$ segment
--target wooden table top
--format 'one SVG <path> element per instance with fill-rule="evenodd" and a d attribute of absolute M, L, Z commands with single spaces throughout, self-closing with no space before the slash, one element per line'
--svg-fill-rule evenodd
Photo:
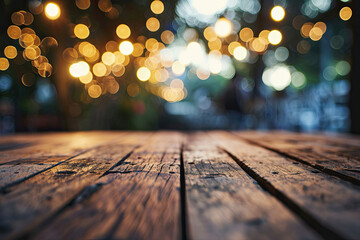
<path fill-rule="evenodd" d="M 360 138 L 346 135 L 336 136 L 321 134 L 314 135 L 285 132 L 257 132 L 253 131 L 237 132 L 216 131 L 187 133 L 171 131 L 147 132 L 94 132 L 23 134 L 0 138 L 0 239 L 207 239 L 360 239 Z"/>

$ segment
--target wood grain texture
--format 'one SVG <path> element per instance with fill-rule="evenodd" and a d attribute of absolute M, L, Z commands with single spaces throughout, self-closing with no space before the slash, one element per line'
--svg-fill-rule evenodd
<path fill-rule="evenodd" d="M 0 238 L 4 238 L 10 236 L 21 236 L 37 225 L 41 224 L 58 211 L 73 200 L 89 185 L 117 164 L 124 157 L 132 151 L 149 137 L 146 133 L 140 133 L 118 140 L 120 142 L 94 148 L 87 152 L 79 156 L 62 163 L 27 180 L 19 184 L 9 188 L 0 197 L 0 224 L 2 231 L 0 231 Z"/>
<path fill-rule="evenodd" d="M 360 185 L 360 139 L 352 136 L 346 136 L 338 137 L 322 135 L 298 134 L 283 132 L 272 132 L 268 133 L 254 132 L 235 132 L 238 136 L 251 142 L 294 158 L 294 159 L 305 162 L 317 169 L 323 171 L 330 173 L 350 182 Z"/>
<path fill-rule="evenodd" d="M 209 135 L 202 133 L 196 133 L 188 136 L 184 149 L 184 156 L 187 200 L 189 224 L 191 234 L 194 239 L 281 239 L 285 236 L 289 239 L 319 239 L 320 237 L 308 227 L 290 211 L 285 207 L 275 198 L 260 188 L 258 184 L 241 169 L 236 162 L 231 159 L 226 153 L 218 149 L 214 142 L 209 140 Z"/>
<path fill-rule="evenodd" d="M 37 144 L 21 149 L 14 149 L 6 151 L 0 153 L 0 162 L 3 162 L 0 166 L 0 190 L 18 183 L 36 174 L 52 167 L 64 161 L 68 160 L 84 153 L 92 148 L 110 143 L 112 140 L 120 138 L 126 134 L 121 132 L 109 133 L 105 134 L 100 132 L 91 132 L 87 133 L 52 134 L 36 136 L 32 139 Z M 24 140 L 16 138 L 16 140 L 21 142 Z"/>
<path fill-rule="evenodd" d="M 7 164 L 19 164 L 35 162 L 37 158 L 43 158 L 62 155 L 67 153 L 70 150 L 83 149 L 87 147 L 92 147 L 105 142 L 118 136 L 127 133 L 125 132 L 77 132 L 73 133 L 55 133 L 43 134 L 27 135 L 28 139 L 24 136 L 4 137 L 0 138 L 2 142 L 9 142 L 13 144 L 27 144 L 27 146 L 20 149 L 10 149 L 0 152 L 0 165 Z"/>
<path fill-rule="evenodd" d="M 264 186 L 268 186 L 269 191 L 273 191 L 281 199 L 297 212 L 300 217 L 320 233 L 326 238 L 333 237 L 335 238 L 343 236 L 350 239 L 357 239 L 360 234 L 359 222 L 353 219 L 360 219 L 360 188 L 323 173 L 316 171 L 310 167 L 257 146 L 251 145 L 245 142 L 241 142 L 237 137 L 225 132 L 215 132 L 210 133 L 222 148 L 232 154 L 243 167 L 258 177 Z"/>
<path fill-rule="evenodd" d="M 357 239 L 360 234 L 360 186 L 342 176 L 358 180 L 360 138 L 345 135 L 339 136 L 315 135 L 278 132 L 263 133 L 254 131 L 238 132 L 228 132 L 220 131 L 188 133 L 170 131 L 150 132 L 97 132 L 22 134 L 0 138 L 0 239 L 198 239 L 320 239 Z M 340 173 L 340 177 L 332 172 Z"/>
<path fill-rule="evenodd" d="M 137 149 L 125 160 L 95 182 L 103 186 L 90 197 L 69 207 L 37 234 L 33 239 L 102 239 L 106 238 L 117 239 L 181 239 L 180 206 L 180 165 L 179 158 L 180 154 L 181 134 L 177 133 L 156 133 L 144 146 Z"/>

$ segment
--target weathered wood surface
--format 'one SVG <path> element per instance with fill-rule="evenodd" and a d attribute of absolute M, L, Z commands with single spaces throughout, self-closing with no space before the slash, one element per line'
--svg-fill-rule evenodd
<path fill-rule="evenodd" d="M 318 235 L 312 230 L 307 228 L 302 221 L 297 218 L 294 214 L 272 196 L 266 192 L 249 176 L 242 170 L 240 166 L 223 151 L 217 148 L 215 141 L 209 141 L 207 134 L 193 134 L 189 136 L 183 152 L 184 158 L 186 186 L 188 203 L 188 209 L 191 231 L 194 239 L 280 239 L 286 237 L 290 239 L 318 239 Z"/>
<path fill-rule="evenodd" d="M 18 232 L 23 228 L 24 234 L 32 229 L 26 229 L 26 227 L 43 223 L 58 211 L 75 199 L 87 186 L 92 185 L 95 180 L 115 166 L 123 158 L 131 152 L 148 137 L 148 133 L 138 134 L 134 137 L 130 136 L 125 137 L 120 140 L 113 143 L 102 145 L 95 147 L 84 153 L 73 158 L 36 175 L 18 184 L 3 189 L 3 195 L 0 200 L 0 225 L 3 230 L 4 236 L 11 235 Z"/>
<path fill-rule="evenodd" d="M 53 239 L 53 232 L 58 239 L 76 239 L 80 237 L 87 239 L 101 239 L 105 238 L 126 239 L 176 239 L 181 237 L 180 220 L 180 154 L 181 134 L 158 133 L 149 139 L 148 143 L 137 149 L 126 159 L 109 171 L 103 177 L 98 179 L 95 183 L 101 186 L 97 192 L 87 199 L 79 201 L 63 212 L 53 221 L 42 229 L 33 239 Z M 88 221 L 83 221 L 84 217 Z"/>
<path fill-rule="evenodd" d="M 356 239 L 360 234 L 359 222 L 354 220 L 357 215 L 360 220 L 359 215 L 360 209 L 360 188 L 328 175 L 322 173 L 304 164 L 296 164 L 298 162 L 254 145 L 239 141 L 237 138 L 228 133 L 212 133 L 213 137 L 218 140 L 220 146 L 231 155 L 239 164 L 246 171 L 265 188 L 295 211 L 311 226 L 326 238 L 345 236 L 349 238 Z"/>
<path fill-rule="evenodd" d="M 360 156 L 360 141 L 358 137 L 344 135 L 336 136 L 300 134 L 284 132 L 227 132 L 223 131 L 186 133 L 165 131 L 155 132 L 89 132 L 34 134 L 24 134 L 0 138 L 0 239 L 322 239 L 359 239 L 360 233 L 360 189 L 359 182 Z"/>
<path fill-rule="evenodd" d="M 243 132 L 238 134 L 238 136 L 249 141 L 250 142 L 282 154 L 288 157 L 291 157 L 296 160 L 309 165 L 319 170 L 338 177 L 346 181 L 351 182 L 360 186 L 360 143 L 359 139 L 354 138 L 350 136 L 343 136 L 343 138 L 336 138 L 330 135 L 320 135 L 298 134 L 283 132 L 276 132 L 275 139 L 273 135 L 259 132 Z"/>
<path fill-rule="evenodd" d="M 97 146 L 105 145 L 112 139 L 118 138 L 127 133 L 107 133 L 106 135 L 96 132 L 87 132 L 89 133 L 51 134 L 35 136 L 22 136 L 9 138 L 13 145 L 16 145 L 14 139 L 15 139 L 19 142 L 18 146 L 22 146 L 22 148 L 13 148 L 6 150 L 0 152 L 0 190 L 25 180 L 30 177 L 54 166 L 64 161 L 66 161 L 91 149 Z M 28 141 L 26 137 L 30 138 Z"/>

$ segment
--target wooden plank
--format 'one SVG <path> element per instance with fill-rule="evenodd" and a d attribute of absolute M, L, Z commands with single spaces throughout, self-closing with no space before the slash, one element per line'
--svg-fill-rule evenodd
<path fill-rule="evenodd" d="M 30 145 L 27 147 L 19 149 L 12 149 L 5 151 L 0 152 L 0 165 L 7 164 L 14 164 L 23 163 L 28 161 L 32 161 L 32 159 L 52 156 L 55 154 L 61 155 L 62 151 L 66 151 L 66 149 L 72 146 L 75 150 L 77 148 L 90 147 L 94 146 L 99 143 L 100 139 L 103 141 L 109 140 L 115 137 L 120 134 L 124 134 L 124 132 L 77 132 L 75 133 L 64 133 L 60 134 L 56 133 L 28 135 L 29 140 L 28 141 Z M 5 140 L 8 139 L 10 138 L 5 136 Z M 20 140 L 20 145 L 22 142 Z M 103 137 L 104 139 L 100 138 Z"/>
<path fill-rule="evenodd" d="M 309 165 L 319 170 L 338 177 L 353 184 L 360 185 L 360 140 L 356 139 L 351 139 L 328 137 L 315 135 L 315 136 L 303 134 L 294 134 L 282 132 L 272 132 L 268 133 L 254 132 L 239 132 L 235 133 L 240 137 L 253 143 L 293 158 Z"/>
<path fill-rule="evenodd" d="M 198 133 L 189 135 L 186 141 L 183 154 L 185 170 L 186 190 L 190 232 L 194 239 L 282 239 L 285 237 L 291 239 L 320 239 L 318 235 L 310 229 L 290 211 L 285 207 L 275 198 L 263 190 L 239 167 L 237 163 L 224 152 L 219 150 L 215 144 L 210 140 L 208 135 L 203 133 Z"/>
<path fill-rule="evenodd" d="M 120 138 L 118 142 L 111 144 L 95 148 L 79 156 L 62 163 L 27 180 L 15 186 L 8 188 L 6 193 L 0 194 L 0 230 L 0 238 L 3 239 L 7 237 L 23 237 L 32 229 L 45 221 L 70 203 L 88 186 L 92 184 L 101 176 L 117 164 L 140 144 L 146 141 L 150 134 L 140 133 L 134 134 L 125 138 Z M 101 139 L 107 139 L 104 135 Z"/>
<path fill-rule="evenodd" d="M 263 187 L 275 196 L 325 238 L 332 239 L 339 239 L 344 238 L 353 239 L 357 239 L 360 234 L 360 224 L 358 220 L 360 217 L 360 191 L 359 187 L 348 183 L 318 171 L 316 171 L 311 167 L 269 151 L 260 147 L 249 144 L 240 140 L 235 136 L 229 133 L 221 132 L 213 132 L 211 135 L 223 149 L 229 153 L 237 163 Z"/>
<path fill-rule="evenodd" d="M 30 148 L 7 151 L 2 153 L 1 161 L 8 161 L 0 166 L 0 190 L 3 191 L 8 187 L 25 180 L 62 162 L 68 160 L 84 153 L 94 147 L 104 144 L 111 143 L 114 139 L 118 139 L 126 134 L 123 132 L 109 134 L 109 133 L 92 132 L 90 133 L 79 133 L 61 134 L 60 136 L 57 134 L 48 134 L 48 137 L 43 136 L 38 140 L 37 136 L 31 138 L 35 141 L 43 143 Z M 102 142 L 99 142 L 99 138 L 101 138 Z"/>
<path fill-rule="evenodd" d="M 103 185 L 97 192 L 82 201 L 70 206 L 45 226 L 41 227 L 40 231 L 32 239 L 177 239 L 181 238 L 180 209 L 180 170 L 179 161 L 181 138 L 181 134 L 176 133 L 160 132 L 151 138 L 147 144 L 138 149 L 121 164 L 117 166 L 95 182 Z"/>
<path fill-rule="evenodd" d="M 241 133 L 241 136 L 250 140 L 265 140 L 265 138 L 267 143 L 271 140 L 281 145 L 284 144 L 290 144 L 290 147 L 295 147 L 298 145 L 306 145 L 306 147 L 318 149 L 319 147 L 323 151 L 329 151 L 341 156 L 346 156 L 351 159 L 354 159 L 360 161 L 360 137 L 355 135 L 341 134 L 328 134 L 320 133 L 316 134 L 298 133 L 291 132 L 285 131 L 270 131 L 266 132 L 256 131 L 243 131 L 234 133 Z M 276 137 L 271 139 L 271 135 L 272 136 Z"/>
<path fill-rule="evenodd" d="M 17 153 L 16 149 L 26 150 L 31 150 L 35 146 L 40 145 L 44 145 L 57 142 L 59 143 L 63 142 L 67 139 L 79 136 L 83 136 L 85 135 L 89 136 L 101 133 L 100 131 L 93 131 L 89 132 L 65 132 L 43 133 L 29 133 L 19 134 L 0 136 L 0 151 L 16 150 L 8 153 L 12 154 Z M 1 158 L 6 157 L 6 154 L 0 153 Z"/>

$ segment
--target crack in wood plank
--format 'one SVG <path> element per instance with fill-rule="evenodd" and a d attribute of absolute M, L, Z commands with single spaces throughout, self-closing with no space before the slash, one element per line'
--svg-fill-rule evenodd
<path fill-rule="evenodd" d="M 298 157 L 294 155 L 278 149 L 270 147 L 255 141 L 243 138 L 242 137 L 243 140 L 248 142 L 248 143 L 256 145 L 277 153 L 286 157 L 297 161 L 303 164 L 307 165 L 325 173 L 339 178 L 350 183 L 360 186 L 360 180 L 349 175 L 341 173 L 342 172 L 336 171 L 335 171 L 324 166 L 319 164 L 314 164 L 305 160 L 303 159 L 305 158 Z M 360 171 L 353 170 L 352 172 L 359 173 L 360 173 Z M 349 170 L 345 169 L 343 169 L 347 171 Z"/>
<path fill-rule="evenodd" d="M 257 182 L 249 176 L 224 152 L 216 147 L 216 143 L 209 135 L 202 133 L 194 133 L 188 135 L 184 149 L 184 158 L 188 213 L 189 229 L 190 235 L 196 239 L 280 239 L 285 237 L 293 239 L 319 239 L 319 236 L 298 219 L 294 214 L 285 207 L 274 197 L 270 195 L 258 186 Z"/>
<path fill-rule="evenodd" d="M 113 162 L 112 166 L 117 163 L 116 156 L 120 156 L 120 160 L 125 155 L 132 151 L 134 147 L 138 146 L 140 141 L 144 141 L 149 136 L 143 133 L 143 136 L 139 135 L 129 138 L 124 138 L 125 142 L 134 141 L 138 143 L 135 145 L 130 145 L 113 149 L 111 146 L 102 146 L 98 149 L 92 149 L 80 157 L 76 157 L 47 171 L 41 173 L 16 186 L 11 187 L 5 199 L 0 197 L 0 225 L 6 226 L 11 223 L 11 232 L 0 232 L 0 237 L 5 238 L 21 238 L 29 236 L 34 233 L 34 231 L 54 218 L 68 207 L 81 193 L 87 186 L 91 185 L 93 180 L 99 179 L 100 176 L 110 168 L 104 163 L 109 163 Z M 56 176 L 56 172 L 63 171 L 76 170 L 76 174 L 67 174 L 62 176 L 61 180 Z M 98 158 L 101 156 L 106 156 L 106 154 L 113 158 Z"/>
<path fill-rule="evenodd" d="M 135 150 L 131 156 L 96 181 L 108 183 L 102 186 L 97 192 L 78 204 L 70 206 L 34 235 L 31 235 L 33 239 L 45 239 L 50 236 L 60 238 L 75 238 L 92 239 L 96 238 L 107 239 L 139 238 L 156 239 L 173 239 L 180 235 L 180 181 L 179 172 L 180 164 L 176 164 L 179 160 L 178 134 L 174 134 L 164 142 L 165 133 L 160 133 L 152 138 L 147 144 Z M 157 145 L 163 141 L 163 146 Z M 124 170 L 130 173 L 124 174 Z M 62 230 L 59 233 L 59 225 Z M 86 222 L 80 219 L 87 219 Z M 149 149 L 153 150 L 153 154 Z"/>
<path fill-rule="evenodd" d="M 320 234 L 324 239 L 341 240 L 346 239 L 326 225 L 324 225 L 308 212 L 293 201 L 282 192 L 273 186 L 270 182 L 263 178 L 254 171 L 237 157 L 226 150 L 222 148 L 221 149 L 225 152 L 251 177 L 266 191 L 275 197 L 292 211 L 296 214 L 308 224 L 312 228 Z"/>
<path fill-rule="evenodd" d="M 330 229 L 340 237 L 348 239 L 356 239 L 360 231 L 357 223 L 353 221 L 360 216 L 360 190 L 358 186 L 344 181 L 319 171 L 314 172 L 313 168 L 309 166 L 301 164 L 293 164 L 295 161 L 261 147 L 242 141 L 237 137 L 229 133 L 217 131 L 219 132 L 211 132 L 210 134 L 220 147 L 236 157 L 253 171 L 266 180 L 293 202 L 303 209 L 326 229 L 320 227 L 318 231 L 324 234 Z M 308 222 L 311 227 L 312 223 Z"/>

